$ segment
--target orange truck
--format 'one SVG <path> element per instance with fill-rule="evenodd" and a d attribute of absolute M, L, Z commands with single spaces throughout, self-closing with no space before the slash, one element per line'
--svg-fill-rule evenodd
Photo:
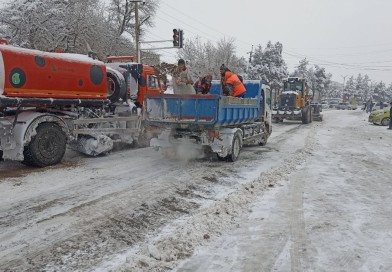
<path fill-rule="evenodd" d="M 43 167 L 59 163 L 63 158 L 67 144 L 84 153 L 92 156 L 108 152 L 112 149 L 115 142 L 122 142 L 130 144 L 137 142 L 143 130 L 143 119 L 138 108 L 142 108 L 145 93 L 160 93 L 162 89 L 153 67 L 132 62 L 128 57 L 110 57 L 107 64 L 80 54 L 57 53 L 51 53 L 10 46 L 3 39 L 0 45 L 0 158 L 11 160 L 18 160 L 28 165 Z"/>

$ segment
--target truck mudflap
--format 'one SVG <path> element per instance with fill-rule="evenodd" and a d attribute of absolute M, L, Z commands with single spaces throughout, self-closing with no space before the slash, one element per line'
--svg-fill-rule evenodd
<path fill-rule="evenodd" d="M 15 149 L 17 143 L 16 142 L 13 136 L 13 123 L 10 122 L 10 120 L 4 119 L 0 119 L 0 150 L 4 151 L 5 150 L 10 150 Z"/>
<path fill-rule="evenodd" d="M 149 146 L 157 150 L 162 149 L 164 152 L 169 149 L 175 150 L 171 152 L 178 152 L 178 150 L 186 150 L 203 153 L 209 150 L 223 158 L 232 154 L 233 150 L 232 145 L 237 134 L 240 139 L 240 147 L 241 149 L 243 144 L 242 137 L 242 131 L 238 128 L 221 128 L 216 136 L 217 137 L 210 137 L 207 131 L 198 132 L 191 135 L 181 135 L 174 129 L 166 129 L 156 138 L 151 139 Z"/>
<path fill-rule="evenodd" d="M 214 138 L 214 140 L 210 145 L 211 148 L 213 152 L 217 154 L 218 156 L 223 158 L 228 156 L 232 154 L 233 153 L 233 149 L 232 147 L 234 138 L 236 134 L 240 134 L 240 147 L 241 149 L 243 144 L 242 137 L 242 133 L 241 129 L 237 128 L 224 128 L 219 130 L 219 138 Z"/>

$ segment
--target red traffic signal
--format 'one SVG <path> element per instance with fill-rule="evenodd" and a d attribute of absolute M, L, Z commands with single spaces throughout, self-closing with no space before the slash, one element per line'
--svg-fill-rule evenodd
<path fill-rule="evenodd" d="M 183 30 L 179 29 L 173 29 L 173 46 L 176 47 L 183 48 L 183 34 L 184 36 Z"/>
<path fill-rule="evenodd" d="M 180 33 L 178 29 L 173 29 L 173 46 L 175 47 L 179 47 L 180 45 Z"/>

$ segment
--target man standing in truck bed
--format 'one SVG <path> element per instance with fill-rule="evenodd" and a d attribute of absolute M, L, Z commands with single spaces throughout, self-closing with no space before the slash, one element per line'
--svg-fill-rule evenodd
<path fill-rule="evenodd" d="M 189 95 L 196 94 L 195 90 L 193 87 L 193 82 L 185 65 L 185 61 L 183 59 L 179 59 L 177 68 L 174 72 L 173 77 L 173 90 L 174 94 L 187 95 Z"/>

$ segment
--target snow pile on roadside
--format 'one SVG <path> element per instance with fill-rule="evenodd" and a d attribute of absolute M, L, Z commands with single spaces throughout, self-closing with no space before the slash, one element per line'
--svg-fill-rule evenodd
<path fill-rule="evenodd" d="M 296 169 L 311 153 L 315 145 L 316 140 L 314 131 L 316 127 L 315 125 L 306 138 L 306 147 L 296 153 L 285 159 L 283 163 L 278 167 L 272 169 L 262 176 L 246 184 L 239 185 L 238 189 L 228 195 L 223 199 L 217 201 L 209 207 L 201 210 L 185 219 L 175 222 L 171 227 L 172 231 L 161 235 L 151 240 L 149 245 L 142 248 L 135 254 L 128 256 L 126 263 L 117 269 L 117 271 L 162 271 L 174 269 L 179 261 L 192 255 L 195 248 L 205 244 L 210 240 L 235 227 L 238 226 L 238 219 L 245 213 L 249 212 L 250 206 L 254 200 L 270 187 L 274 187 L 280 180 L 284 178 Z"/>

